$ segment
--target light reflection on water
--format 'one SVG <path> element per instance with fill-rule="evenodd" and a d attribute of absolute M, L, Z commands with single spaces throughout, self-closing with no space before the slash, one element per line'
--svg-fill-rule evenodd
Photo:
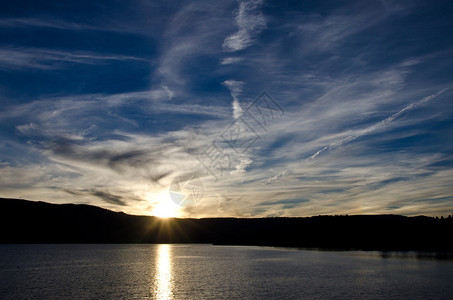
<path fill-rule="evenodd" d="M 192 299 L 331 299 L 335 298 L 348 299 L 452 299 L 453 287 L 451 280 L 453 273 L 453 260 L 443 259 L 418 259 L 418 254 L 412 259 L 393 255 L 383 259 L 380 252 L 316 251 L 262 247 L 195 245 L 91 245 L 0 245 L 0 299 Z"/>
<path fill-rule="evenodd" d="M 171 249 L 170 245 L 162 244 L 158 245 L 155 265 L 156 271 L 153 294 L 155 299 L 173 299 L 173 281 L 171 265 Z"/>

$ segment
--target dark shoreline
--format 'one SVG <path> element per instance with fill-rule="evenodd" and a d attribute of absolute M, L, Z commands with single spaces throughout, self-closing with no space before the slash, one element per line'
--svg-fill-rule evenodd
<path fill-rule="evenodd" d="M 393 215 L 320 216 L 295 218 L 205 218 L 201 219 L 183 218 L 160 219 L 155 217 L 129 215 L 88 205 L 63 204 L 61 205 L 17 199 L 0 198 L 0 243 L 36 244 L 61 243 L 67 244 L 120 243 L 201 243 L 218 245 L 261 246 L 332 250 L 396 251 L 453 252 L 453 242 L 451 236 L 453 229 L 453 218 L 441 219 L 423 216 L 409 217 Z"/>

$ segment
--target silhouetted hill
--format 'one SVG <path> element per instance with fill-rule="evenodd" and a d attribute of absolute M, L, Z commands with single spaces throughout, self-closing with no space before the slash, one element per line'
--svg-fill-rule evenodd
<path fill-rule="evenodd" d="M 65 204 L 59 205 L 42 202 L 0 198 L 0 243 L 204 243 L 242 245 L 256 245 L 335 249 L 392 250 L 449 251 L 453 251 L 451 235 L 453 227 L 453 218 L 439 219 L 423 216 L 409 217 L 390 215 L 322 216 L 303 218 L 251 218 L 247 219 L 235 218 L 173 219 L 161 219 L 154 217 L 129 215 L 88 205 Z"/>

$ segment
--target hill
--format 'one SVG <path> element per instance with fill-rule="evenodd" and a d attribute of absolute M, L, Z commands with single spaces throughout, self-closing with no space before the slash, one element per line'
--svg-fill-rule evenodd
<path fill-rule="evenodd" d="M 424 216 L 410 217 L 395 215 L 324 216 L 288 218 L 207 218 L 202 219 L 182 218 L 160 219 L 155 217 L 130 215 L 112 211 L 89 205 L 63 204 L 54 204 L 16 199 L 0 198 L 0 243 L 204 243 L 238 245 L 253 245 L 334 249 L 382 250 L 453 251 L 451 235 L 453 227 L 453 218 L 439 219 Z"/>

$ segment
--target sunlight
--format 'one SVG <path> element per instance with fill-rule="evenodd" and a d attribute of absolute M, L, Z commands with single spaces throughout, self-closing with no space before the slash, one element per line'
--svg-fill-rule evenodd
<path fill-rule="evenodd" d="M 155 299 L 173 299 L 172 287 L 173 281 L 171 269 L 171 252 L 170 245 L 160 244 L 162 245 L 158 245 L 156 261 L 156 277 L 154 293 Z"/>
<path fill-rule="evenodd" d="M 179 211 L 180 207 L 174 203 L 168 193 L 168 192 L 164 191 L 166 192 L 160 192 L 149 196 L 150 200 L 151 198 L 154 203 L 154 206 L 150 214 L 157 217 L 163 218 L 176 217 L 179 215 Z"/>

